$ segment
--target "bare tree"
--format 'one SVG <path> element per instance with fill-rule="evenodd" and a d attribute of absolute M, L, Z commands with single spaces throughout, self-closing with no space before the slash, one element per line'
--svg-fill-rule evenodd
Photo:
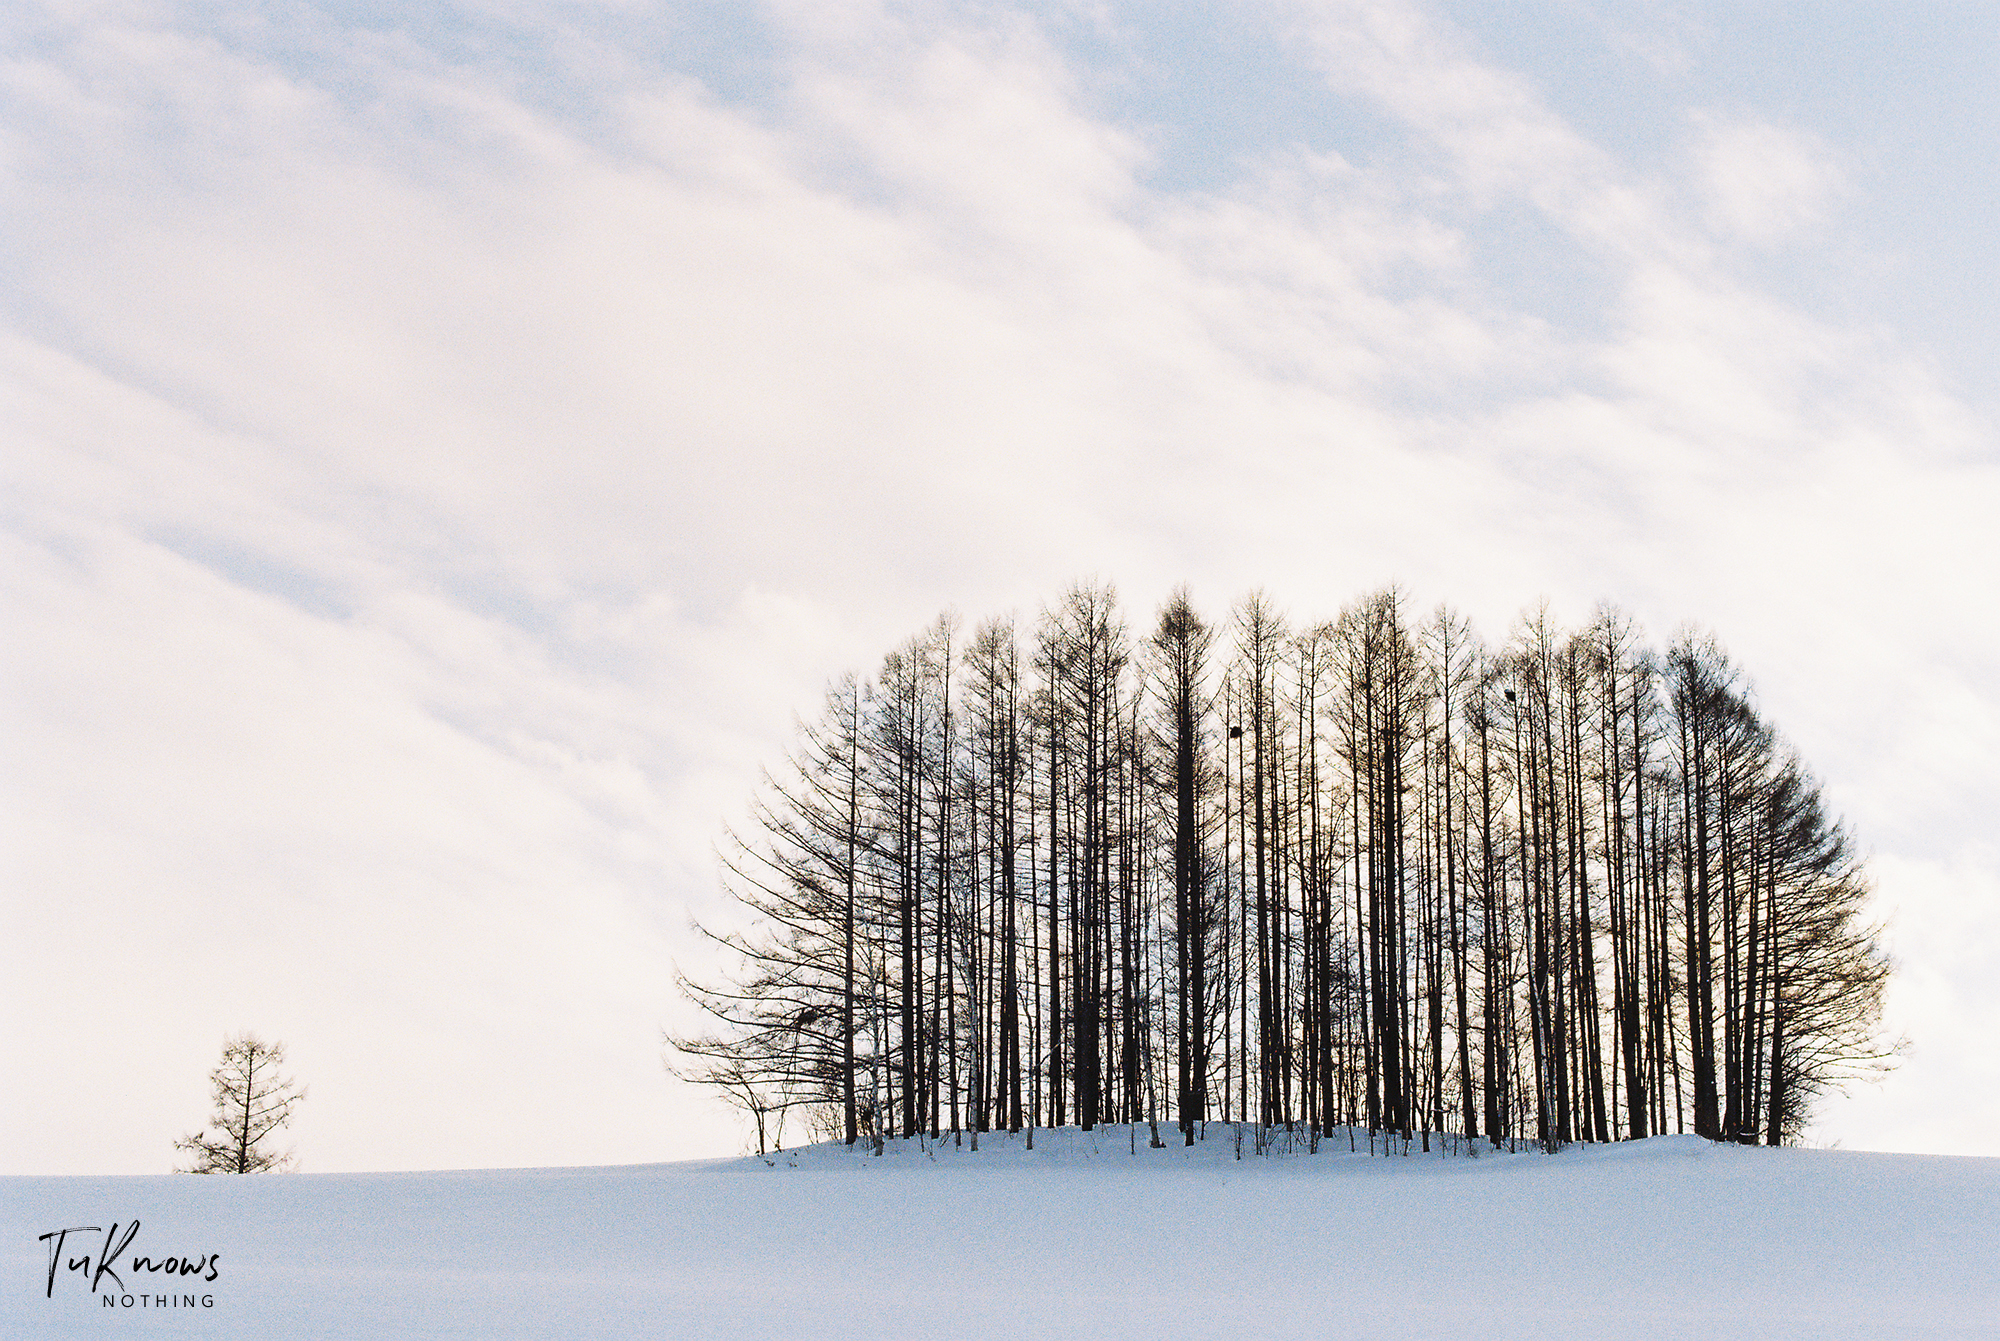
<path fill-rule="evenodd" d="M 863 813 L 866 762 L 862 755 L 866 687 L 848 676 L 829 687 L 824 716 L 800 728 L 801 742 L 783 772 L 767 776 L 748 841 L 734 837 L 722 856 L 726 885 L 756 920 L 754 932 L 707 933 L 738 966 L 727 982 L 711 987 L 683 981 L 683 988 L 715 1025 L 709 1032 L 665 1039 L 681 1056 L 667 1068 L 680 1078 L 713 1085 L 755 1121 L 762 1154 L 767 1118 L 795 1107 L 829 1110 L 844 1140 L 858 1140 L 862 1113 L 856 1082 L 864 1059 L 857 1056 L 859 1017 L 869 1006 L 857 967 L 870 915 L 871 883 L 864 868 L 877 844 Z"/>
<path fill-rule="evenodd" d="M 1440 1131 L 1557 1146 L 1674 1131 L 1768 1143 L 1797 1138 L 1815 1096 L 1886 1065 L 1894 1049 L 1877 1037 L 1888 964 L 1863 913 L 1869 884 L 1850 837 L 1714 638 L 1688 631 L 1660 654 L 1614 609 L 1567 633 L 1540 606 L 1493 652 L 1448 610 L 1414 632 L 1392 587 L 1293 637 L 1261 593 L 1236 611 L 1234 656 L 1208 682 L 1214 631 L 1178 590 L 1135 658 L 1109 585 L 1085 584 L 1045 611 L 1029 656 L 1006 621 L 981 626 L 958 659 L 948 618 L 886 658 L 874 699 L 843 679 L 724 868 L 754 927 L 718 938 L 740 961 L 722 983 L 687 987 L 721 1029 L 676 1045 L 753 1120 L 803 1108 L 809 1126 L 850 1140 L 931 1132 L 1148 1121 L 1172 1109 L 1188 1143 L 1217 1115 L 1248 1125 L 1260 1154 L 1275 1127 L 1331 1135 L 1337 1118 L 1403 1149 Z"/>
<path fill-rule="evenodd" d="M 1197 1123 L 1207 1116 L 1208 1092 L 1210 992 L 1207 957 L 1210 929 L 1217 919 L 1208 888 L 1201 813 L 1212 787 L 1212 777 L 1204 768 L 1203 719 L 1207 713 L 1206 662 L 1214 632 L 1195 612 L 1186 587 L 1177 588 L 1162 611 L 1151 645 L 1159 717 L 1155 730 L 1173 785 L 1174 978 L 1178 1008 L 1175 1031 L 1178 1116 L 1184 1144 L 1193 1145 Z"/>
<path fill-rule="evenodd" d="M 268 1149 L 266 1141 L 291 1121 L 292 1109 L 307 1093 L 278 1072 L 284 1060 L 283 1043 L 266 1043 L 248 1032 L 225 1040 L 221 1062 L 211 1074 L 214 1108 L 209 1123 L 216 1134 L 195 1133 L 177 1141 L 175 1148 L 190 1155 L 189 1166 L 176 1171 L 201 1174 L 242 1174 L 290 1169 L 297 1162 L 294 1152 Z"/>

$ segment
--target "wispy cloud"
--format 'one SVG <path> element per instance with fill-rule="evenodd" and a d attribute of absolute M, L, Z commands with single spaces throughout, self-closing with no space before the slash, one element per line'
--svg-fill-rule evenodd
<path fill-rule="evenodd" d="M 1275 69 L 1356 112 L 1352 143 L 1301 125 L 1195 177 L 1160 162 L 1180 140 L 1108 110 L 1095 85 L 1144 16 L 786 5 L 751 11 L 756 67 L 665 51 L 619 8 L 446 12 L 373 27 L 320 10 L 218 14 L 170 5 L 16 12 L 0 77 L 0 317 L 5 422 L 6 766 L 10 1000 L 75 999 L 80 1034 L 127 1029 L 138 1070 L 114 1075 L 43 1037 L 10 1042 L 6 1131 L 45 1168 L 163 1168 L 220 1033 L 249 1024 L 286 1041 L 316 1096 L 299 1127 L 309 1166 L 646 1158 L 718 1148 L 725 1120 L 658 1076 L 654 1028 L 675 1013 L 671 963 L 703 956 L 684 914 L 721 915 L 709 848 L 829 674 L 866 666 L 939 607 L 1027 610 L 1079 573 L 1113 576 L 1140 610 L 1183 577 L 1216 609 L 1254 583 L 1321 613 L 1387 578 L 1470 609 L 1491 637 L 1541 594 L 1569 617 L 1618 598 L 1662 634 L 1690 617 L 1716 625 L 1878 852 L 1886 898 L 1917 928 L 1964 889 L 1975 815 L 1992 807 L 1999 637 L 1976 620 L 1999 496 L 1990 428 L 1955 398 L 1910 336 L 1801 309 L 1764 281 L 1769 260 L 1835 227 L 1857 188 L 1839 144 L 1762 109 L 1675 108 L 1676 153 L 1640 159 L 1595 141 L 1460 29 L 1416 5 L 1241 10 Z M 400 1121 L 397 1100 L 494 1114 L 478 1138 Z M 2000 1015 L 1956 965 L 1951 1010 Z M 1895 1140 L 1887 1099 L 1855 1139 Z M 1912 1063 L 1906 1104 L 1945 1081 Z M 53 1111 L 69 1135 L 30 1141 Z"/>

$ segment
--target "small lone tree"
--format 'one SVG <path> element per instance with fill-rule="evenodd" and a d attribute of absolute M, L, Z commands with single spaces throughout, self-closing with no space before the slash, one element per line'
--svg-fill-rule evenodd
<path fill-rule="evenodd" d="M 267 1149 L 265 1141 L 291 1120 L 292 1109 L 307 1093 L 278 1073 L 285 1056 L 282 1043 L 265 1043 L 251 1033 L 225 1039 L 221 1063 L 211 1074 L 215 1109 L 209 1121 L 216 1135 L 199 1132 L 176 1141 L 176 1149 L 190 1154 L 190 1164 L 177 1172 L 241 1174 L 289 1169 L 296 1160 L 292 1152 Z"/>

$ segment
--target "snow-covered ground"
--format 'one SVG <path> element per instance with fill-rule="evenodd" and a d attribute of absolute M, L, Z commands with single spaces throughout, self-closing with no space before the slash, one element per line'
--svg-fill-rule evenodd
<path fill-rule="evenodd" d="M 2000 1336 L 2000 1160 L 1717 1147 L 1690 1137 L 1543 1154 L 1349 1155 L 1345 1141 L 1237 1160 L 1230 1127 L 1211 1124 L 1205 1144 L 1154 1150 L 1122 1128 L 1040 1135 L 1033 1153 L 1019 1139 L 988 1133 L 979 1150 L 896 1142 L 882 1158 L 833 1146 L 750 1159 L 624 1167 L 382 1174 L 0 1178 L 7 1239 L 0 1337 L 569 1338 L 952 1338 L 1701 1337 L 1787 1338 Z M 70 1233 L 50 1292 L 47 1231 L 118 1223 L 120 1237 L 141 1226 L 113 1263 L 125 1289 L 68 1264 L 98 1251 L 101 1233 Z M 129 1260 L 215 1256 L 191 1277 L 135 1276 Z"/>

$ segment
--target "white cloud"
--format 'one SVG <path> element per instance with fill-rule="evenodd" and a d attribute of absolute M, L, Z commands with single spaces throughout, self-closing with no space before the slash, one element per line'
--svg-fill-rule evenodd
<path fill-rule="evenodd" d="M 1762 121 L 1731 118 L 1705 111 L 1692 118 L 1697 138 L 1695 171 L 1711 226 L 1724 236 L 1752 243 L 1768 243 L 1821 218 L 1830 202 L 1847 184 L 1836 153 L 1817 137 Z"/>
<path fill-rule="evenodd" d="M 1492 637 L 1541 594 L 1567 615 L 1621 598 L 1661 634 L 1688 617 L 1717 625 L 1858 823 L 1937 889 L 1970 877 L 1966 825 L 1990 801 L 1996 635 L 1968 617 L 1993 562 L 1991 439 L 1893 337 L 1814 321 L 1757 285 L 1763 244 L 1839 206 L 1838 179 L 1801 176 L 1821 146 L 1752 118 L 1704 120 L 1697 188 L 1616 159 L 1419 8 L 1372 4 L 1293 14 L 1308 60 L 1408 139 L 1397 154 L 1281 146 L 1207 194 L 1148 189 L 1145 137 L 1084 110 L 1089 66 L 1020 16 L 784 8 L 781 91 L 751 107 L 574 30 L 551 49 L 600 83 L 573 109 L 499 44 L 449 60 L 422 36 L 213 23 L 192 8 L 54 15 L 0 76 L 4 408 L 7 793 L 10 993 L 76 1001 L 78 1038 L 140 1020 L 126 1071 L 30 1037 L 12 1044 L 6 1130 L 21 1168 L 161 1168 L 222 1032 L 248 1025 L 285 1038 L 316 1096 L 301 1136 L 310 1167 L 650 1158 L 718 1149 L 727 1120 L 658 1076 L 654 1030 L 672 1016 L 671 961 L 700 962 L 684 914 L 721 915 L 709 847 L 829 675 L 870 664 L 941 607 L 1027 613 L 1081 573 L 1118 580 L 1135 623 L 1182 577 L 1215 609 L 1257 584 L 1315 615 L 1386 579 L 1467 607 Z M 1525 220 L 1586 279 L 1554 316 L 1520 301 L 1501 222 Z M 394 1128 L 395 1104 L 484 1114 L 476 1127 Z M 232 979 L 216 927 L 245 928 L 256 969 Z M 579 1094 L 601 1115 L 587 1146 L 563 1130 Z"/>

